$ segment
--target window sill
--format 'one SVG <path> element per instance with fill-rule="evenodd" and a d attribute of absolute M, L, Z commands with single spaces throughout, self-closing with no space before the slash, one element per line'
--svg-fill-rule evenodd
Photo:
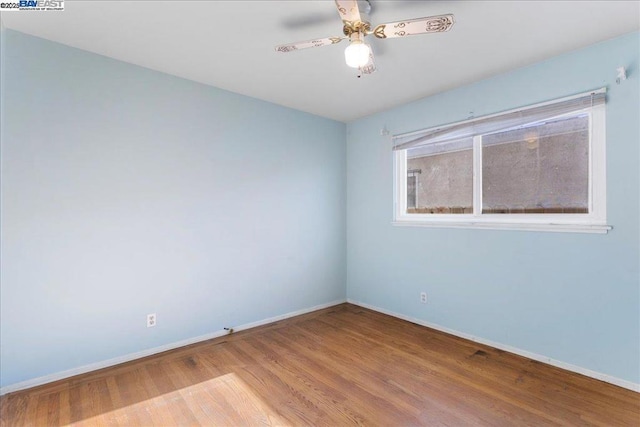
<path fill-rule="evenodd" d="M 431 221 L 401 220 L 392 221 L 393 226 L 419 227 L 438 228 L 453 228 L 476 229 L 501 230 L 532 231 L 555 232 L 584 233 L 607 234 L 613 227 L 608 225 L 590 224 L 571 224 L 537 223 L 519 223 L 493 222 Z"/>

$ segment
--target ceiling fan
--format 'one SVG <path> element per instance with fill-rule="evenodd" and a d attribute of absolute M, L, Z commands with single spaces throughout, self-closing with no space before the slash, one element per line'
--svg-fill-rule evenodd
<path fill-rule="evenodd" d="M 363 74 L 370 74 L 376 71 L 373 52 L 371 48 L 364 40 L 365 36 L 373 35 L 379 39 L 403 37 L 420 34 L 446 32 L 454 25 L 454 18 L 452 14 L 440 15 L 406 20 L 382 24 L 372 27 L 368 19 L 371 8 L 370 0 L 334 0 L 343 24 L 343 36 L 329 37 L 276 46 L 275 51 L 285 53 L 297 50 L 336 44 L 348 38 L 350 43 L 345 50 L 345 59 L 348 67 L 357 68 Z M 359 4 L 362 8 L 362 14 Z"/>

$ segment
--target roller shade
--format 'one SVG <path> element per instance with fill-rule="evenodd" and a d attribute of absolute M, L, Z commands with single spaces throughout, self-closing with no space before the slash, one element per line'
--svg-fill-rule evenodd
<path fill-rule="evenodd" d="M 542 121 L 565 114 L 587 109 L 595 106 L 604 104 L 606 99 L 606 88 L 600 89 L 565 98 L 486 116 L 476 118 L 457 123 L 440 126 L 405 134 L 393 136 L 393 150 L 402 150 L 430 145 L 440 145 L 458 140 L 462 140 L 472 138 L 477 135 L 482 135 L 519 127 Z"/>

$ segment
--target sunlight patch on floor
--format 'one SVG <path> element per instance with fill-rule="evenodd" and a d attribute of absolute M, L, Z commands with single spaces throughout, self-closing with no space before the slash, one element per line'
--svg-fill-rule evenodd
<path fill-rule="evenodd" d="M 203 382 L 86 419 L 74 424 L 78 426 L 109 425 L 145 425 L 149 423 L 160 426 L 194 424 L 224 426 L 289 426 L 289 422 L 281 417 L 256 395 L 247 384 L 234 373 L 229 373 Z"/>

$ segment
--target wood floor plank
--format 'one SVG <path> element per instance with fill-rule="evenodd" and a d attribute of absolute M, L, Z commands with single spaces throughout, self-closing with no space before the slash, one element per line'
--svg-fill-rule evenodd
<path fill-rule="evenodd" d="M 281 377 L 267 369 L 246 353 L 240 346 L 231 343 L 216 355 L 217 360 L 227 361 L 228 366 L 237 366 L 233 371 L 256 392 L 258 396 L 274 410 L 283 421 L 284 425 L 317 425 L 316 421 L 324 415 L 315 408 L 297 404 L 292 398 L 289 387 Z"/>
<path fill-rule="evenodd" d="M 638 394 L 615 386 L 515 355 L 468 341 L 469 346 L 476 347 L 476 353 L 459 360 L 468 368 L 475 364 L 474 374 L 480 378 L 488 378 L 501 383 L 496 387 L 520 398 L 531 399 L 535 396 L 538 401 L 539 406 L 550 413 L 559 414 L 566 424 L 574 416 L 573 422 L 580 425 L 581 413 L 575 409 L 588 407 L 596 411 L 610 412 L 608 417 L 601 419 L 604 425 L 627 425 L 628 420 L 637 418 L 638 408 Z M 459 339 L 439 332 L 440 338 L 445 337 L 450 341 Z M 608 411 L 612 407 L 617 407 L 618 411 Z M 509 380 L 509 375 L 513 375 L 513 380 Z"/>
<path fill-rule="evenodd" d="M 325 378 L 326 384 L 333 388 L 332 394 L 336 394 L 343 390 L 348 390 L 347 398 L 341 405 L 351 411 L 356 412 L 362 408 L 372 404 L 381 409 L 394 422 L 400 422 L 404 425 L 415 425 L 422 421 L 430 425 L 438 421 L 445 421 L 459 424 L 460 418 L 443 414 L 432 417 L 426 416 L 435 412 L 433 407 L 424 413 L 424 409 L 413 402 L 410 395 L 404 394 L 400 389 L 389 383 L 379 371 L 372 372 L 362 368 L 356 361 L 339 360 L 323 355 L 321 351 L 310 350 L 304 343 L 300 343 L 300 336 L 292 340 L 284 334 L 283 338 L 273 337 L 272 341 L 280 348 L 288 348 L 300 355 L 297 368 L 312 372 L 320 378 Z M 325 366 L 331 362 L 335 363 L 331 373 L 326 372 Z M 361 417 L 368 417 L 368 414 L 360 414 Z M 315 362 L 308 362 L 314 358 Z M 312 359 L 307 358 L 312 355 Z M 422 399 L 421 403 L 426 403 Z"/>
<path fill-rule="evenodd" d="M 425 355 L 438 362 L 431 363 L 432 369 L 441 370 L 447 378 L 464 381 L 468 387 L 473 388 L 476 382 L 487 392 L 500 401 L 514 403 L 521 408 L 534 413 L 541 418 L 545 418 L 550 422 L 561 424 L 568 422 L 579 423 L 580 419 L 579 414 L 569 410 L 570 406 L 560 406 L 551 411 L 549 406 L 557 405 L 557 399 L 544 399 L 544 395 L 538 388 L 529 393 L 521 387 L 518 381 L 509 381 L 508 361 L 496 371 L 489 373 L 487 364 L 483 362 L 480 369 L 474 369 L 469 362 L 478 352 L 482 355 L 475 359 L 487 362 L 489 352 L 497 354 L 504 352 L 471 342 L 461 343 L 470 346 L 469 351 L 475 351 L 471 356 L 464 356 L 464 351 L 457 350 L 451 345 L 458 345 L 460 340 L 454 337 L 446 336 L 449 342 L 438 346 L 437 337 L 445 334 L 433 334 L 429 338 L 428 345 L 421 345 L 418 337 L 407 336 L 403 350 L 413 356 L 402 356 L 408 360 L 415 358 L 422 359 Z M 322 322 L 330 322 L 332 326 L 343 328 L 345 333 L 366 336 L 376 339 L 383 339 L 390 331 L 380 332 L 376 324 L 372 329 L 359 319 L 349 322 L 346 317 L 338 319 L 323 319 Z M 390 345 L 388 350 L 392 353 L 396 351 L 396 345 Z M 573 398 L 580 404 L 584 401 L 583 396 Z M 394 336 L 405 333 L 407 331 L 394 331 Z M 508 359 L 517 360 L 520 356 L 510 355 Z M 565 412 L 560 417 L 556 416 L 560 408 Z M 534 362 L 546 370 L 551 367 Z M 531 363 L 528 359 L 521 358 L 521 362 Z M 391 331 L 393 326 L 387 324 Z M 615 421 L 610 418 L 607 422 Z M 392 323 L 398 322 L 395 318 Z"/>
<path fill-rule="evenodd" d="M 167 396 L 167 403 L 173 419 L 172 425 L 198 425 L 197 420 L 188 408 L 185 401 L 180 395 L 168 372 L 164 363 L 149 363 L 145 368 L 150 379 L 152 380 L 159 395 L 163 396 Z"/>
<path fill-rule="evenodd" d="M 43 396 L 34 399 L 37 400 L 36 421 L 37 425 L 47 425 L 48 416 L 49 396 Z"/>
<path fill-rule="evenodd" d="M 640 394 L 506 352 L 348 304 L 337 306 L 131 362 L 0 397 L 0 425 L 5 426 L 96 426 L 100 425 L 179 426 L 332 426 L 355 425 L 407 426 L 411 425 L 484 426 L 640 426 Z"/>
<path fill-rule="evenodd" d="M 295 353 L 282 346 L 271 333 L 269 336 L 257 341 L 254 345 L 260 353 L 267 354 L 274 360 L 279 361 L 276 365 L 280 375 L 285 368 L 294 377 L 299 386 L 299 391 L 313 401 L 314 405 L 325 414 L 321 417 L 327 424 L 331 425 L 348 420 L 352 423 L 357 424 L 365 423 L 368 415 L 357 410 L 352 406 L 347 404 L 351 401 L 361 401 L 363 392 L 359 390 L 354 385 L 333 373 L 317 367 L 315 363 L 310 360 L 305 364 L 301 364 Z M 376 400 L 377 396 L 364 392 L 370 400 Z"/>
<path fill-rule="evenodd" d="M 473 424 L 496 425 L 498 414 L 506 414 L 505 425 L 509 425 L 515 421 L 522 423 L 531 418 L 527 413 L 523 413 L 505 402 L 499 400 L 452 380 L 451 371 L 441 375 L 440 369 L 434 367 L 432 360 L 427 368 L 421 360 L 415 361 L 407 360 L 399 361 L 392 358 L 387 354 L 381 354 L 386 350 L 381 346 L 373 342 L 371 347 L 343 363 L 349 367 L 359 367 L 370 366 L 375 370 L 367 375 L 372 385 L 376 381 L 372 379 L 378 376 L 389 382 L 400 383 L 398 388 L 403 387 L 422 391 L 420 399 L 425 412 L 425 417 L 444 405 L 450 408 L 455 405 L 455 411 L 450 411 L 449 415 L 472 417 Z M 344 333 L 340 333 L 335 338 L 341 341 L 331 344 L 332 348 L 345 350 L 349 348 L 349 344 L 357 341 L 356 337 L 341 337 Z M 429 425 L 430 420 L 424 419 L 425 424 Z M 424 408 L 427 402 L 432 408 Z M 487 408 L 490 408 L 490 413 L 484 414 Z M 315 324 L 311 329 L 319 328 Z M 456 421 L 451 425 L 459 425 Z M 341 357 L 334 354 L 331 357 Z"/>
<path fill-rule="evenodd" d="M 368 386 L 373 390 L 382 395 L 392 395 L 394 399 L 400 399 L 406 404 L 414 404 L 414 411 L 419 410 L 422 419 L 427 423 L 431 422 L 428 417 L 429 414 L 440 414 L 441 418 L 454 425 L 459 425 L 462 421 L 460 406 L 466 406 L 466 400 L 450 399 L 448 404 L 456 403 L 458 407 L 456 411 L 446 411 L 441 414 L 441 402 L 448 389 L 442 388 L 434 378 L 429 378 L 427 382 L 420 371 L 422 367 L 418 366 L 404 366 L 404 369 L 399 369 L 399 364 L 392 364 L 383 359 L 377 359 L 374 351 L 368 352 L 358 355 L 349 350 L 349 342 L 342 343 L 335 341 L 328 343 L 329 347 L 319 348 L 312 346 L 308 346 L 311 341 L 306 341 L 307 350 L 316 354 L 321 363 L 328 364 L 335 360 L 341 361 L 334 368 L 335 372 L 351 381 Z M 438 399 L 430 399 L 426 397 L 432 393 L 423 393 L 428 390 L 438 395 Z M 341 345 L 345 345 L 344 354 L 335 350 Z M 303 345 L 298 339 L 290 338 L 298 345 Z M 290 334 L 292 330 L 282 330 L 282 334 Z M 300 329 L 302 334 L 308 334 L 304 329 Z M 313 335 L 311 333 L 307 338 L 312 339 Z M 332 352 L 326 349 L 333 348 Z"/>
<path fill-rule="evenodd" d="M 236 346 L 256 359 L 262 368 L 266 371 L 268 371 L 271 378 L 278 378 L 281 392 L 286 396 L 285 406 L 289 407 L 293 406 L 299 408 L 299 413 L 303 413 L 305 417 L 311 425 L 329 425 L 333 420 L 333 414 L 325 411 L 317 402 L 318 398 L 309 394 L 305 379 L 302 373 L 298 373 L 280 360 L 271 353 L 266 353 L 262 354 L 258 353 L 260 346 L 256 347 L 255 337 L 252 337 L 251 342 L 243 341 L 236 341 Z"/>

